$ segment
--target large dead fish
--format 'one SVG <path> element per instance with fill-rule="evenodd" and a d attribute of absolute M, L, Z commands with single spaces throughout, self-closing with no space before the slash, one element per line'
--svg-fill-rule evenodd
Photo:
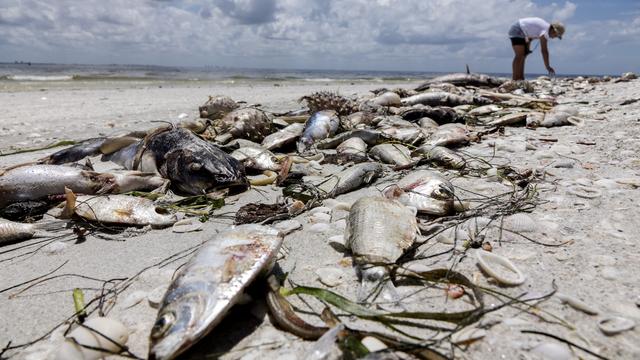
<path fill-rule="evenodd" d="M 426 143 L 432 146 L 457 147 L 468 144 L 470 140 L 470 136 L 469 132 L 464 125 L 451 123 L 453 124 L 446 124 L 440 125 L 436 131 L 429 137 Z"/>
<path fill-rule="evenodd" d="M 406 146 L 399 144 L 393 144 L 387 143 L 375 146 L 369 150 L 369 154 L 372 158 L 376 159 L 384 163 L 399 166 L 405 166 L 410 165 L 413 161 L 411 157 L 411 152 Z"/>
<path fill-rule="evenodd" d="M 275 155 L 268 150 L 260 148 L 250 147 L 242 147 L 231 152 L 231 156 L 241 162 L 245 168 L 249 168 L 263 171 L 266 170 L 277 171 L 281 169 L 281 165 Z"/>
<path fill-rule="evenodd" d="M 177 220 L 176 215 L 165 213 L 156 206 L 153 201 L 145 198 L 125 195 L 79 196 L 77 196 L 71 192 L 67 192 L 65 208 L 62 213 L 66 216 L 70 216 L 74 214 L 86 220 L 102 223 L 113 224 L 137 226 L 142 226 L 151 225 L 152 227 L 161 228 L 173 225 Z"/>
<path fill-rule="evenodd" d="M 293 123 L 282 129 L 265 137 L 262 142 L 263 147 L 268 150 L 272 150 L 280 148 L 293 143 L 302 135 L 304 128 L 304 124 L 298 123 Z"/>
<path fill-rule="evenodd" d="M 255 108 L 243 108 L 232 111 L 219 120 L 214 122 L 213 126 L 217 134 L 228 134 L 235 138 L 247 139 L 256 142 L 261 142 L 265 137 L 271 133 L 271 121 L 263 111 Z"/>
<path fill-rule="evenodd" d="M 151 174 L 137 172 L 103 173 L 83 170 L 73 167 L 58 165 L 24 165 L 5 171 L 0 177 L 0 208 L 13 203 L 43 199 L 50 196 L 64 195 L 66 186 L 76 193 L 87 194 L 110 193 L 119 193 L 137 190 L 152 190 L 164 184 L 165 180 Z"/>
<path fill-rule="evenodd" d="M 411 173 L 387 189 L 384 194 L 387 198 L 397 200 L 404 205 L 416 208 L 418 212 L 439 216 L 447 215 L 452 212 L 454 203 L 454 189 L 451 183 L 443 176 L 435 171 L 425 170 L 420 170 Z"/>
<path fill-rule="evenodd" d="M 238 300 L 247 286 L 259 275 L 267 270 L 273 262 L 283 239 L 282 234 L 270 227 L 260 225 L 248 224 L 238 226 L 219 234 L 214 238 L 205 243 L 181 270 L 169 287 L 163 298 L 156 321 L 151 331 L 149 359 L 174 359 L 210 332 L 223 318 L 226 313 Z"/>
<path fill-rule="evenodd" d="M 315 113 L 306 121 L 303 133 L 297 144 L 297 149 L 300 154 L 310 148 L 316 141 L 322 140 L 334 135 L 338 129 L 340 122 L 336 112 L 332 110 L 323 110 Z"/>
<path fill-rule="evenodd" d="M 402 99 L 402 105 L 409 106 L 419 104 L 431 106 L 448 106 L 453 107 L 461 105 L 485 105 L 492 102 L 488 99 L 477 96 L 462 96 L 445 92 L 426 92 Z"/>
<path fill-rule="evenodd" d="M 200 118 L 208 118 L 212 120 L 218 119 L 223 117 L 232 111 L 237 109 L 240 106 L 234 100 L 227 96 L 210 96 L 208 100 L 204 105 L 199 107 Z"/>
<path fill-rule="evenodd" d="M 353 204 L 348 215 L 347 227 L 345 231 L 346 247 L 351 249 L 361 280 L 361 290 L 357 296 L 361 301 L 368 292 L 380 282 L 387 272 L 385 265 L 391 264 L 397 261 L 404 252 L 416 241 L 418 229 L 415 211 L 396 201 L 380 197 L 362 197 Z"/>
<path fill-rule="evenodd" d="M 414 156 L 418 156 L 422 157 L 422 160 L 450 169 L 463 169 L 466 165 L 466 159 L 456 152 L 448 148 L 440 146 L 433 146 L 429 144 L 420 147 L 414 150 L 411 155 Z"/>
<path fill-rule="evenodd" d="M 182 128 L 165 128 L 150 134 L 142 141 L 131 145 L 111 155 L 105 159 L 118 163 L 126 168 L 148 172 L 157 172 L 163 177 L 170 180 L 172 187 L 186 194 L 198 195 L 222 188 L 231 188 L 239 190 L 243 190 L 248 187 L 248 183 L 243 166 L 240 162 L 227 154 L 211 143 L 202 139 L 190 131 Z"/>
<path fill-rule="evenodd" d="M 86 157 L 91 156 L 99 155 L 101 146 L 108 139 L 104 137 L 99 138 L 94 138 L 85 140 L 73 146 L 56 152 L 40 160 L 41 163 L 48 164 L 63 164 L 78 161 Z"/>
<path fill-rule="evenodd" d="M 422 91 L 427 89 L 432 85 L 444 83 L 448 83 L 457 86 L 469 86 L 492 87 L 497 87 L 503 84 L 507 79 L 496 78 L 481 74 L 455 73 L 437 77 L 428 80 L 416 88 L 417 91 Z"/>

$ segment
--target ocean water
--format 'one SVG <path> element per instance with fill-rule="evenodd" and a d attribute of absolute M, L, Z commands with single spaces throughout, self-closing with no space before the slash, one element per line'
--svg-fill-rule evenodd
<path fill-rule="evenodd" d="M 148 65 L 109 65 L 14 63 L 0 63 L 0 81 L 22 82 L 35 81 L 67 81 L 82 80 L 86 81 L 97 80 L 135 80 L 192 81 L 249 82 L 262 81 L 277 82 L 296 81 L 319 82 L 364 81 L 406 81 L 417 80 L 438 75 L 438 73 L 428 72 L 361 71 L 325 70 L 252 69 L 213 67 L 175 67 Z"/>

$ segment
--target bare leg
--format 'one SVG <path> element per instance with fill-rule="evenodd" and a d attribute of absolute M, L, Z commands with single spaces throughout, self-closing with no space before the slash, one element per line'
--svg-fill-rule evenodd
<path fill-rule="evenodd" d="M 513 80 L 524 80 L 524 70 L 526 55 L 525 45 L 512 45 L 515 54 L 514 59 L 512 65 L 513 76 Z"/>

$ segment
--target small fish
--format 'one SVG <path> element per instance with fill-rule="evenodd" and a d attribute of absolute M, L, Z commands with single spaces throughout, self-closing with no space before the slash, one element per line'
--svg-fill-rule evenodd
<path fill-rule="evenodd" d="M 332 110 L 323 110 L 315 113 L 306 121 L 303 133 L 297 144 L 297 149 L 300 154 L 310 148 L 316 141 L 325 139 L 334 135 L 338 129 L 340 122 L 336 112 Z"/>
<path fill-rule="evenodd" d="M 293 123 L 280 130 L 265 137 L 262 142 L 263 147 L 268 150 L 272 150 L 280 148 L 295 142 L 302 134 L 304 129 L 304 124 L 298 123 Z"/>
<path fill-rule="evenodd" d="M 404 205 L 416 208 L 418 212 L 439 216 L 447 215 L 452 212 L 454 203 L 454 189 L 451 183 L 443 176 L 435 171 L 425 170 L 420 170 L 411 173 L 386 190 L 385 195 L 387 198 L 397 200 Z"/>
<path fill-rule="evenodd" d="M 469 133 L 463 124 L 453 124 L 448 124 L 440 125 L 436 131 L 428 138 L 427 143 L 430 145 L 435 146 L 454 147 L 464 145 L 469 143 L 470 139 Z"/>
<path fill-rule="evenodd" d="M 383 106 L 402 106 L 402 102 L 400 96 L 394 92 L 388 91 L 381 94 L 370 100 L 374 105 Z"/>
<path fill-rule="evenodd" d="M 318 184 L 316 186 L 330 197 L 334 197 L 338 195 L 353 191 L 363 186 L 371 183 L 376 179 L 381 176 L 385 169 L 383 165 L 375 162 L 367 162 L 356 164 L 324 180 Z"/>
<path fill-rule="evenodd" d="M 282 234 L 273 228 L 261 225 L 248 224 L 237 226 L 219 234 L 214 238 L 205 243 L 181 270 L 169 287 L 163 298 L 158 315 L 150 335 L 150 343 L 149 359 L 174 359 L 210 332 L 223 318 L 231 307 L 238 301 L 246 287 L 258 276 L 272 265 L 283 240 Z"/>
<path fill-rule="evenodd" d="M 81 196 L 76 196 L 71 192 L 67 192 L 67 200 L 62 214 L 69 215 L 74 214 L 88 221 L 94 221 L 102 223 L 141 226 L 150 225 L 157 228 L 167 227 L 172 225 L 177 221 L 177 217 L 172 214 L 163 214 L 151 200 L 145 198 L 125 195 Z"/>
<path fill-rule="evenodd" d="M 416 88 L 417 91 L 422 91 L 428 89 L 430 86 L 438 84 L 447 83 L 457 86 L 466 86 L 489 87 L 498 87 L 507 81 L 507 79 L 488 76 L 489 75 L 470 73 L 454 73 L 432 78 Z"/>
<path fill-rule="evenodd" d="M 368 291 L 372 289 L 380 282 L 387 272 L 385 265 L 393 263 L 417 240 L 418 228 L 415 211 L 396 201 L 380 197 L 362 197 L 353 204 L 348 215 L 347 226 L 345 231 L 346 247 L 350 249 L 354 257 L 355 263 L 362 282 L 358 297 L 361 301 L 366 296 Z"/>
<path fill-rule="evenodd" d="M 242 147 L 232 152 L 231 156 L 241 162 L 245 168 L 249 168 L 264 171 L 264 170 L 279 171 L 281 167 L 280 163 L 273 153 L 266 149 L 250 147 Z"/>
<path fill-rule="evenodd" d="M 62 226 L 60 222 L 36 223 L 31 224 L 15 222 L 0 218 L 0 245 L 7 243 L 11 243 L 30 239 L 37 236 L 37 233 L 41 230 L 49 230 L 60 229 Z"/>
<path fill-rule="evenodd" d="M 68 148 L 56 152 L 38 161 L 43 164 L 51 164 L 56 165 L 69 163 L 78 161 L 86 157 L 100 154 L 100 148 L 107 139 L 106 137 L 94 138 L 85 140 L 80 143 Z"/>
<path fill-rule="evenodd" d="M 419 104 L 431 106 L 449 106 L 453 107 L 461 105 L 484 105 L 490 103 L 490 101 L 481 97 L 467 96 L 462 96 L 445 92 L 427 92 L 419 94 L 406 98 L 402 99 L 402 105 L 409 106 Z"/>
<path fill-rule="evenodd" d="M 485 123 L 485 126 L 508 126 L 525 125 L 527 117 L 529 116 L 530 112 L 518 112 L 502 116 L 489 122 Z"/>
<path fill-rule="evenodd" d="M 369 154 L 372 158 L 376 159 L 384 163 L 399 166 L 404 166 L 408 165 L 412 163 L 411 152 L 406 146 L 399 144 L 387 144 L 389 143 L 377 145 L 370 149 Z"/>
<path fill-rule="evenodd" d="M 315 145 L 318 149 L 331 149 L 335 148 L 340 144 L 349 139 L 354 138 L 358 138 L 364 141 L 367 145 L 372 146 L 380 144 L 391 139 L 390 137 L 377 130 L 369 129 L 357 129 L 343 132 L 331 138 L 316 142 Z"/>
<path fill-rule="evenodd" d="M 475 108 L 468 112 L 468 115 L 477 116 L 483 116 L 491 114 L 502 110 L 501 106 L 490 104 L 492 105 L 486 105 Z"/>
<path fill-rule="evenodd" d="M 336 147 L 336 151 L 338 155 L 350 155 L 361 156 L 366 157 L 367 151 L 367 145 L 365 141 L 357 137 L 353 137 L 355 138 L 350 138 L 346 140 Z"/>
<path fill-rule="evenodd" d="M 463 169 L 466 165 L 466 160 L 456 152 L 448 148 L 440 146 L 434 146 L 427 144 L 416 149 L 412 152 L 412 156 L 421 156 L 423 160 L 427 161 L 434 164 L 442 166 L 449 169 Z"/>

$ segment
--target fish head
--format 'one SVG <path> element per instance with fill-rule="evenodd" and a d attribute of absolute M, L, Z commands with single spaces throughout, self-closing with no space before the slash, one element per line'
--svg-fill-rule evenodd
<path fill-rule="evenodd" d="M 297 147 L 298 153 L 303 153 L 312 146 L 314 142 L 312 138 L 303 136 L 299 140 L 297 144 Z"/>
<path fill-rule="evenodd" d="M 174 359 L 185 351 L 206 334 L 207 323 L 204 315 L 211 306 L 211 294 L 215 292 L 215 288 L 205 292 L 200 285 L 207 287 L 205 283 L 194 283 L 186 288 L 170 288 L 165 296 L 163 303 L 150 334 L 149 359 Z"/>
<path fill-rule="evenodd" d="M 179 190 L 188 194 L 197 195 L 210 192 L 221 189 L 227 188 L 238 192 L 246 190 L 249 186 L 244 167 L 241 162 L 219 150 L 213 153 L 208 152 L 203 154 L 185 149 L 181 149 L 172 153 L 167 156 L 166 170 L 168 178 L 172 181 L 172 185 Z"/>

